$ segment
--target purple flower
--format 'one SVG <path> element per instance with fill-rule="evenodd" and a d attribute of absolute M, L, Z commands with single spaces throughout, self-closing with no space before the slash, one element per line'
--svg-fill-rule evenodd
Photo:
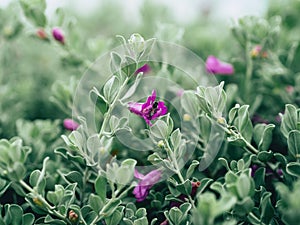
<path fill-rule="evenodd" d="M 53 28 L 52 30 L 52 34 L 55 40 L 61 43 L 62 44 L 64 44 L 65 43 L 63 31 L 59 28 Z"/>
<path fill-rule="evenodd" d="M 138 202 L 145 200 L 149 192 L 149 191 L 155 183 L 156 183 L 160 180 L 162 172 L 159 170 L 154 170 L 145 175 L 141 174 L 136 169 L 134 172 L 134 176 L 138 179 L 140 180 L 137 186 L 134 188 L 133 193 L 134 194 L 137 201 Z"/>
<path fill-rule="evenodd" d="M 77 129 L 79 126 L 79 124 L 73 120 L 71 119 L 66 119 L 63 121 L 63 125 L 65 129 L 70 130 L 72 131 Z"/>
<path fill-rule="evenodd" d="M 214 56 L 211 55 L 207 58 L 206 63 L 206 70 L 208 73 L 217 74 L 227 74 L 229 75 L 234 73 L 234 69 L 232 65 L 231 64 L 220 61 L 219 59 Z"/>
<path fill-rule="evenodd" d="M 152 95 L 148 97 L 146 102 L 144 103 L 139 103 L 129 102 L 129 110 L 137 115 L 138 115 L 144 119 L 148 125 L 152 126 L 151 120 L 153 120 L 159 117 L 160 116 L 165 115 L 167 112 L 167 108 L 164 103 L 163 101 L 155 101 L 156 99 L 156 92 L 154 89 L 152 92 Z"/>
<path fill-rule="evenodd" d="M 134 74 L 136 75 L 142 72 L 144 74 L 149 73 L 151 71 L 151 67 L 147 64 L 144 64 L 144 65 L 137 69 Z"/>

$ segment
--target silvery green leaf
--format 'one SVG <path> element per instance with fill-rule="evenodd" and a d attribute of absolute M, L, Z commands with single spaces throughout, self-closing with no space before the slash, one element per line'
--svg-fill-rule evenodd
<path fill-rule="evenodd" d="M 290 104 L 288 104 L 285 106 L 285 110 L 284 113 L 282 117 L 281 125 L 280 129 L 283 135 L 287 138 L 290 131 L 299 129 L 298 128 L 297 124 L 298 122 L 298 116 L 296 107 Z"/>
<path fill-rule="evenodd" d="M 119 90 L 119 81 L 116 76 L 112 76 L 105 84 L 103 88 L 103 93 L 104 97 L 107 101 L 108 103 L 112 103 L 117 94 Z"/>
<path fill-rule="evenodd" d="M 293 130 L 289 132 L 288 137 L 288 141 L 287 139 L 288 145 L 288 150 L 289 152 L 294 158 L 295 159 L 299 158 L 300 150 L 300 131 L 296 130 Z"/>

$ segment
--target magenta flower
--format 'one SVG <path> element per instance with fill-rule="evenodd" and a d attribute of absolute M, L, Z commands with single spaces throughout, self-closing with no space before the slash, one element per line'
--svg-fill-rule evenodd
<path fill-rule="evenodd" d="M 65 129 L 70 130 L 72 131 L 77 129 L 79 126 L 79 124 L 73 120 L 71 119 L 66 119 L 63 121 L 63 125 Z"/>
<path fill-rule="evenodd" d="M 206 63 L 206 70 L 208 73 L 217 74 L 227 74 L 229 75 L 234 73 L 234 69 L 232 65 L 231 64 L 220 61 L 219 59 L 214 56 L 211 55 L 207 58 Z"/>
<path fill-rule="evenodd" d="M 149 73 L 151 71 L 151 67 L 147 64 L 144 64 L 144 65 L 137 69 L 134 74 L 136 75 L 142 72 L 144 74 Z"/>
<path fill-rule="evenodd" d="M 138 179 L 140 180 L 137 186 L 134 188 L 133 193 L 134 194 L 137 201 L 138 202 L 145 200 L 148 195 L 149 191 L 155 183 L 156 183 L 160 180 L 162 173 L 160 170 L 154 170 L 145 175 L 141 174 L 136 169 L 134 172 L 134 176 Z"/>
<path fill-rule="evenodd" d="M 63 32 L 60 28 L 53 28 L 52 30 L 52 34 L 55 40 L 61 43 L 62 44 L 66 43 L 65 42 L 65 38 Z"/>
<path fill-rule="evenodd" d="M 156 92 L 154 89 L 152 92 L 152 95 L 148 97 L 146 102 L 144 103 L 137 103 L 131 102 L 127 105 L 129 105 L 129 110 L 137 115 L 138 115 L 144 119 L 148 125 L 152 126 L 151 120 L 153 120 L 159 117 L 160 116 L 165 115 L 167 112 L 167 108 L 164 103 L 163 101 L 156 101 Z"/>

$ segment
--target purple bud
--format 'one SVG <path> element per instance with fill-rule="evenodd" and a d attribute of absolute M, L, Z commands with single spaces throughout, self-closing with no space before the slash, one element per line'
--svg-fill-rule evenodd
<path fill-rule="evenodd" d="M 137 69 L 134 74 L 136 75 L 142 72 L 142 73 L 146 74 L 150 72 L 151 71 L 151 67 L 147 64 L 144 64 L 144 65 Z"/>
<path fill-rule="evenodd" d="M 52 34 L 55 40 L 61 43 L 62 44 L 64 44 L 65 43 L 63 31 L 59 28 L 53 28 L 52 30 Z"/>
<path fill-rule="evenodd" d="M 277 169 L 276 173 L 277 171 L 277 173 L 280 177 L 283 176 L 283 170 L 279 168 L 280 169 Z"/>
<path fill-rule="evenodd" d="M 65 129 L 70 130 L 72 131 L 77 129 L 79 126 L 79 124 L 73 120 L 71 119 L 66 119 L 63 121 L 63 125 Z"/>

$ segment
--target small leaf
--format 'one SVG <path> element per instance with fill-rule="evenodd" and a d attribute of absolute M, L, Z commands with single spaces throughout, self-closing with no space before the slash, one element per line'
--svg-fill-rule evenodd
<path fill-rule="evenodd" d="M 288 137 L 288 141 L 287 139 L 288 145 L 288 150 L 291 155 L 296 159 L 299 157 L 300 149 L 300 131 L 296 130 L 292 130 L 294 131 L 289 132 Z"/>
<path fill-rule="evenodd" d="M 89 197 L 89 204 L 90 206 L 93 210 L 95 212 L 98 214 L 101 210 L 104 205 L 104 203 L 101 198 L 97 195 L 91 194 Z"/>
<path fill-rule="evenodd" d="M 236 186 L 237 184 L 237 190 L 240 198 L 242 199 L 248 196 L 251 187 L 250 186 L 250 181 L 249 176 L 248 178 L 245 174 L 241 174 L 237 181 Z"/>
<path fill-rule="evenodd" d="M 105 84 L 103 88 L 103 93 L 104 97 L 107 101 L 108 103 L 112 103 L 117 94 L 119 90 L 119 81 L 116 76 L 112 76 Z"/>
<path fill-rule="evenodd" d="M 297 162 L 291 162 L 287 164 L 286 169 L 287 173 L 293 176 L 300 177 L 300 164 Z"/>
<path fill-rule="evenodd" d="M 189 179 L 192 175 L 195 169 L 199 164 L 200 163 L 196 160 L 193 160 L 190 165 L 186 173 L 186 178 Z"/>
<path fill-rule="evenodd" d="M 287 138 L 288 138 L 288 136 L 289 132 L 293 130 L 297 130 L 297 124 L 298 120 L 297 111 L 296 107 L 290 104 L 287 104 L 285 107 L 285 111 L 282 117 L 281 126 L 280 128 L 283 135 Z"/>
<path fill-rule="evenodd" d="M 154 136 L 155 138 L 162 139 L 166 139 L 168 135 L 168 128 L 167 124 L 163 121 L 161 120 L 159 120 L 155 122 L 154 125 L 150 127 L 150 134 Z"/>
<path fill-rule="evenodd" d="M 234 123 L 238 130 L 247 141 L 249 142 L 251 141 L 253 128 L 249 115 L 248 108 L 250 107 L 247 105 L 242 105 L 238 110 L 238 115 L 234 122 Z"/>
<path fill-rule="evenodd" d="M 99 175 L 96 180 L 95 183 L 95 190 L 96 192 L 103 202 L 105 202 L 106 198 L 107 183 L 106 178 L 100 175 Z"/>
<path fill-rule="evenodd" d="M 184 181 L 186 182 L 177 185 L 176 188 L 179 191 L 183 194 L 188 195 L 190 195 L 192 190 L 191 181 L 189 180 Z"/>
<path fill-rule="evenodd" d="M 171 220 L 174 224 L 180 224 L 183 213 L 176 207 L 172 207 L 174 208 L 171 208 L 169 212 L 169 216 Z"/>
<path fill-rule="evenodd" d="M 268 151 L 262 151 L 260 152 L 259 152 L 257 156 L 259 160 L 263 162 L 268 162 L 273 156 L 273 152 L 271 151 L 266 152 Z"/>

